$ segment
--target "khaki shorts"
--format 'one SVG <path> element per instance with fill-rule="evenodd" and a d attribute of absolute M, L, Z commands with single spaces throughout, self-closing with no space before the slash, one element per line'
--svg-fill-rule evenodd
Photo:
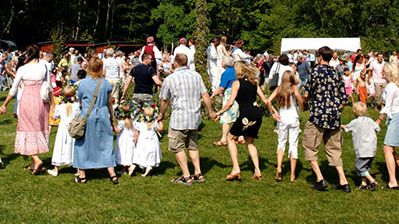
<path fill-rule="evenodd" d="M 109 83 L 110 82 L 112 89 L 112 94 L 111 92 L 112 97 L 116 98 L 117 100 L 119 96 L 120 82 L 120 80 L 118 79 L 108 79 Z"/>
<path fill-rule="evenodd" d="M 322 141 L 323 141 L 328 161 L 330 166 L 342 166 L 342 161 L 341 157 L 342 151 L 342 137 L 340 129 L 332 130 L 320 128 L 308 121 L 305 126 L 303 140 L 302 144 L 304 149 L 304 154 L 305 160 L 310 161 L 317 161 L 318 157 L 317 156 L 319 147 Z"/>
<path fill-rule="evenodd" d="M 385 103 L 384 102 L 382 98 L 382 94 L 384 93 L 385 88 L 387 84 L 385 83 L 375 83 L 375 93 L 374 102 L 377 106 L 381 106 Z"/>
<path fill-rule="evenodd" d="M 174 152 L 176 153 L 182 151 L 186 149 L 194 151 L 198 150 L 197 141 L 198 143 L 198 131 L 196 130 L 175 130 L 171 128 L 170 127 L 168 132 L 169 144 L 169 150 Z"/>

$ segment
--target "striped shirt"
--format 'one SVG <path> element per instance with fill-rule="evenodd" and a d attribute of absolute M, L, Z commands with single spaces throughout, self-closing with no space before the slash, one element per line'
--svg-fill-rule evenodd
<path fill-rule="evenodd" d="M 164 100 L 170 100 L 172 109 L 172 112 L 170 120 L 170 128 L 177 130 L 197 130 L 201 121 L 201 96 L 207 92 L 207 90 L 201 76 L 196 72 L 191 70 L 186 67 L 181 67 L 176 69 L 174 73 L 165 78 L 160 93 L 160 98 Z"/>

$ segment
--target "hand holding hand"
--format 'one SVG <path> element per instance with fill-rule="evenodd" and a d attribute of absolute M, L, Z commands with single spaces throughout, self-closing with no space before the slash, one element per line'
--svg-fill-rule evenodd
<path fill-rule="evenodd" d="M 157 122 L 159 122 L 163 120 L 163 116 L 160 112 L 157 117 Z"/>
<path fill-rule="evenodd" d="M 0 114 L 5 114 L 7 111 L 7 107 L 4 105 L 3 104 L 0 108 Z"/>
<path fill-rule="evenodd" d="M 214 121 L 217 117 L 219 115 L 213 111 L 211 111 L 209 115 L 210 119 Z"/>
<path fill-rule="evenodd" d="M 277 113 L 273 113 L 272 117 L 274 117 L 272 118 L 279 122 L 282 121 L 280 119 L 280 115 Z"/>

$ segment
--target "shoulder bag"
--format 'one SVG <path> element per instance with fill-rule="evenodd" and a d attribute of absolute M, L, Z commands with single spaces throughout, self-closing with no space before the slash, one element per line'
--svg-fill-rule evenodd
<path fill-rule="evenodd" d="M 46 71 L 45 76 L 43 80 L 42 85 L 40 91 L 40 95 L 43 101 L 47 103 L 48 101 L 49 103 L 49 95 L 51 90 L 50 85 L 49 79 L 48 70 L 46 65 L 44 65 Z"/>
<path fill-rule="evenodd" d="M 272 91 L 278 87 L 279 74 L 280 64 L 281 63 L 276 62 L 278 63 L 276 67 L 276 69 L 274 73 L 274 75 L 270 81 L 269 82 L 269 90 Z"/>
<path fill-rule="evenodd" d="M 71 137 L 77 139 L 79 139 L 83 137 L 85 133 L 85 128 L 92 109 L 96 101 L 98 94 L 102 81 L 102 79 L 100 79 L 97 84 L 94 94 L 89 107 L 87 111 L 85 117 L 80 114 L 78 114 L 73 118 L 68 127 L 68 132 Z"/>

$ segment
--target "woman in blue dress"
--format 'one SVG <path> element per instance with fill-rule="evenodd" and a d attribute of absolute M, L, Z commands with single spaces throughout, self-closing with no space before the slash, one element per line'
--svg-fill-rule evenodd
<path fill-rule="evenodd" d="M 88 109 L 96 88 L 98 82 L 103 79 L 96 101 L 88 119 L 84 137 L 80 139 L 76 139 L 75 144 L 73 162 L 73 166 L 79 170 L 75 182 L 80 183 L 87 183 L 85 172 L 86 169 L 92 169 L 107 168 L 112 182 L 113 184 L 117 184 L 118 180 L 114 168 L 116 164 L 113 147 L 113 117 L 112 98 L 111 94 L 112 88 L 109 82 L 104 79 L 103 64 L 102 60 L 98 58 L 94 58 L 90 60 L 88 67 L 88 72 L 89 76 L 80 82 L 78 90 L 78 96 L 82 104 L 81 115 L 86 115 Z"/>

